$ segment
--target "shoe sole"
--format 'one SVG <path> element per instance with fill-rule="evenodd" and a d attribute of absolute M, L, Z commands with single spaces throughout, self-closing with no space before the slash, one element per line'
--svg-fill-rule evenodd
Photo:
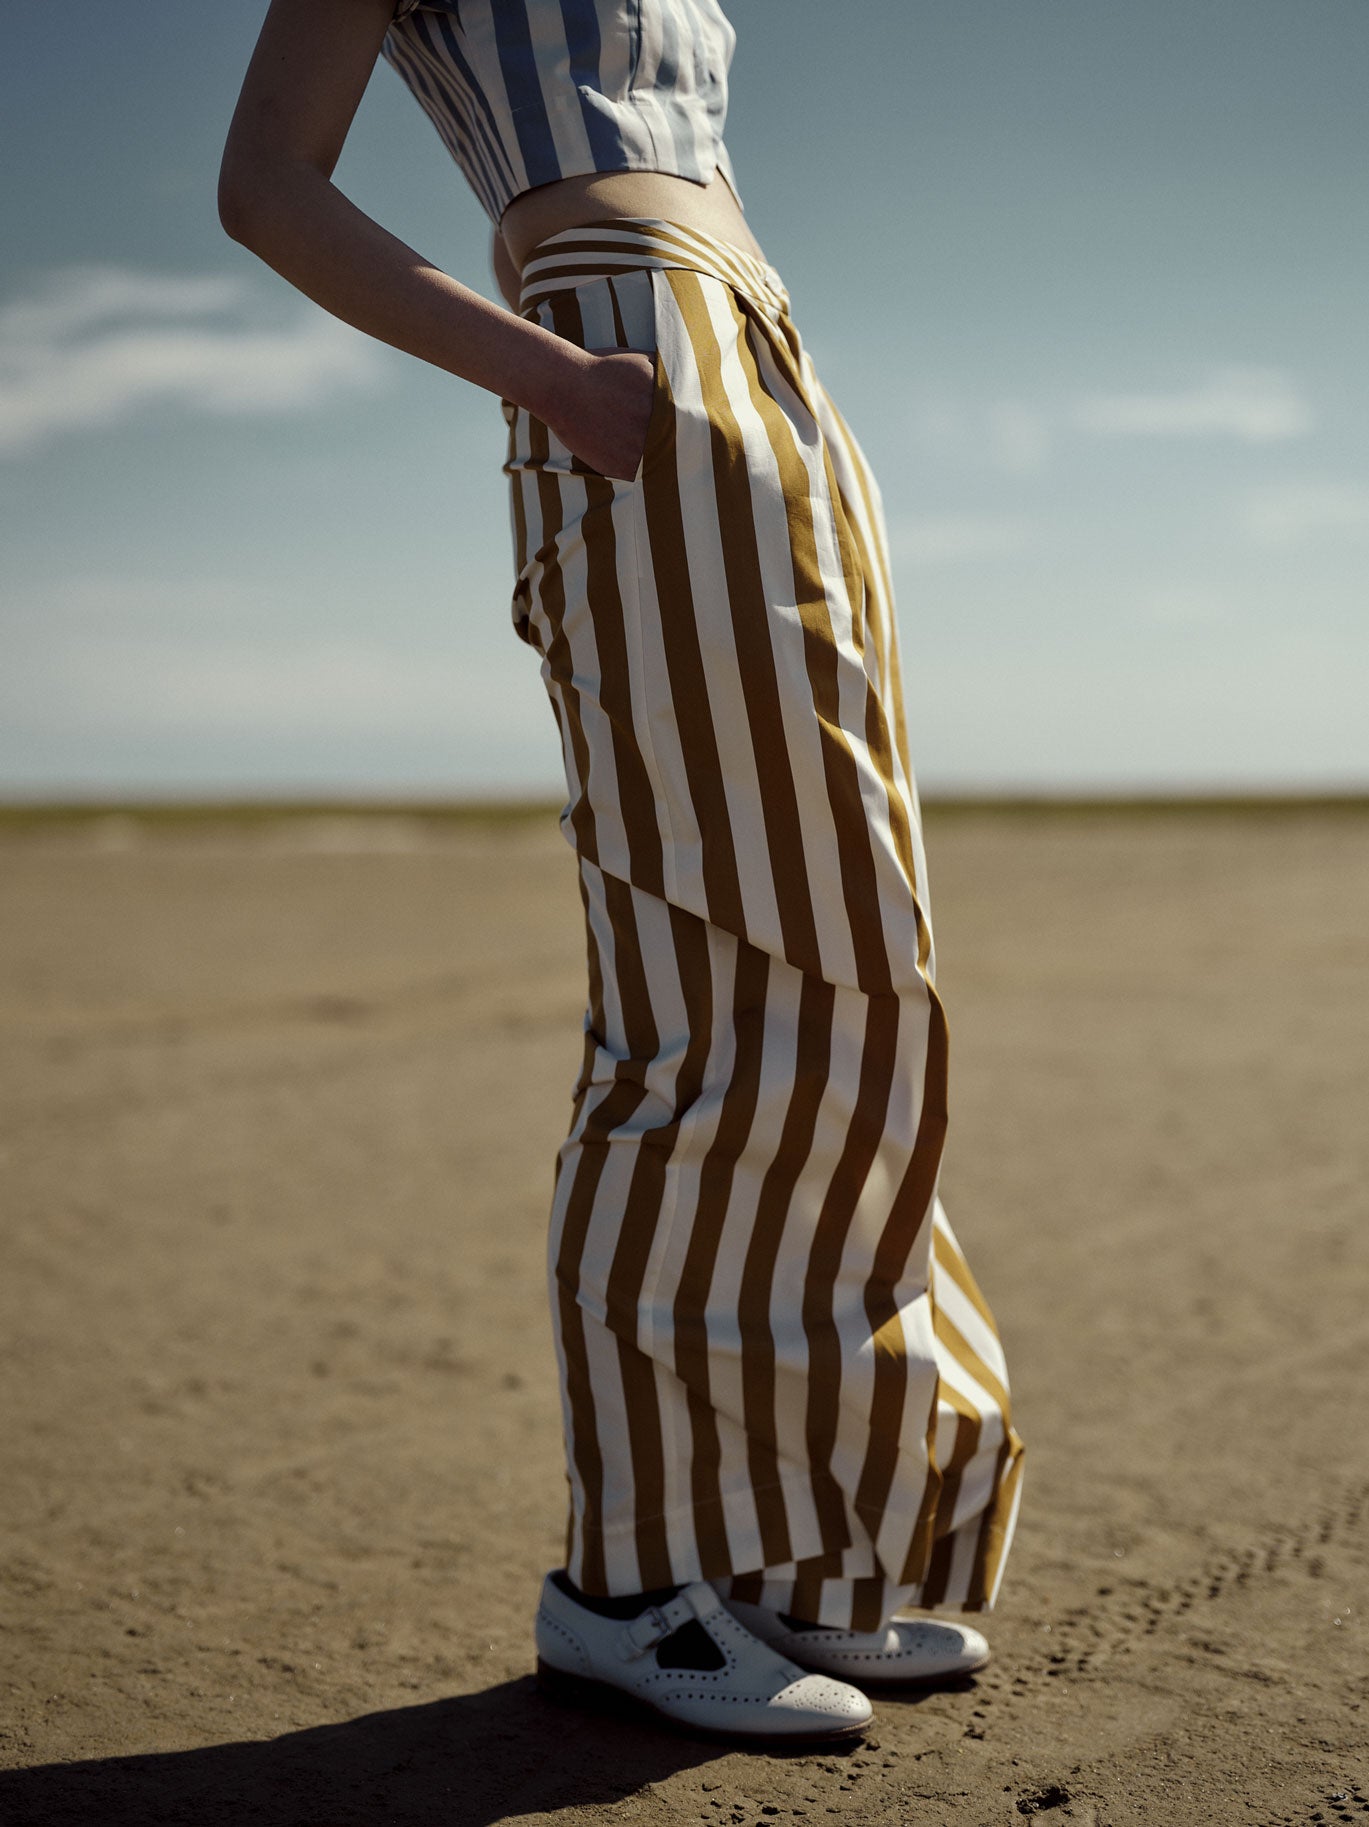
<path fill-rule="evenodd" d="M 820 1674 L 832 1679 L 843 1681 L 864 1691 L 872 1690 L 883 1691 L 899 1689 L 926 1689 L 957 1686 L 987 1666 L 992 1657 L 986 1656 L 974 1664 L 952 1671 L 921 1675 L 879 1675 L 864 1676 L 849 1670 L 821 1668 L 801 1663 L 807 1672 Z"/>
<path fill-rule="evenodd" d="M 651 1703 L 609 1683 L 555 1669 L 539 1658 L 536 1667 L 536 1681 L 539 1692 L 555 1703 L 658 1725 L 663 1724 L 675 1731 L 712 1740 L 743 1741 L 772 1748 L 828 1743 L 864 1736 L 874 1721 L 843 1724 L 827 1730 L 807 1730 L 778 1734 L 704 1726 L 672 1717 Z"/>

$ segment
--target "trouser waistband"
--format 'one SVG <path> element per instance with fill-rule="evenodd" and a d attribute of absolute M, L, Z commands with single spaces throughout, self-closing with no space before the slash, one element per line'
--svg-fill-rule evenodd
<path fill-rule="evenodd" d="M 595 279 L 635 270 L 679 268 L 710 275 L 750 297 L 773 317 L 788 313 L 789 297 L 775 268 L 721 238 L 661 218 L 615 218 L 559 231 L 534 247 L 523 268 L 519 312 L 525 315 L 547 297 Z"/>

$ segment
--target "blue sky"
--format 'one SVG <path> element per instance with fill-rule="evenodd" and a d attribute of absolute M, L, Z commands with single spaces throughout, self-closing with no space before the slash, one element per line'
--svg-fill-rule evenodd
<path fill-rule="evenodd" d="M 738 36 L 727 139 L 752 227 L 787 283 L 804 340 L 880 475 L 894 553 L 914 764 L 924 790 L 1369 786 L 1369 123 L 1369 7 L 1361 0 L 1135 0 L 878 0 L 841 10 L 809 0 L 732 0 Z M 6 185 L 0 279 L 0 792 L 11 795 L 234 792 L 557 793 L 560 755 L 533 654 L 512 636 L 502 420 L 497 400 L 339 326 L 221 233 L 213 199 L 221 142 L 264 7 L 126 0 L 116 9 L 15 8 L 0 76 L 0 146 Z M 455 275 L 491 293 L 485 218 L 395 73 L 379 66 L 335 177 L 360 205 Z"/>

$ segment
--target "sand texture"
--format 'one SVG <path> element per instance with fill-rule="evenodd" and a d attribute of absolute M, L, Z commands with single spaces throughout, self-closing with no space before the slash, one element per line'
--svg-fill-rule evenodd
<path fill-rule="evenodd" d="M 765 1757 L 551 1707 L 532 1682 L 531 1609 L 563 1534 L 561 1439 L 542 1267 L 551 1168 L 579 1062 L 584 962 L 573 862 L 551 819 L 501 827 L 393 819 L 143 830 L 128 823 L 14 830 L 0 842 L 4 1121 L 0 1344 L 0 1822 L 6 1827 L 493 1827 L 493 1823 L 924 1824 L 1369 1824 L 1366 1533 L 1369 1529 L 1369 816 L 1303 813 L 929 814 L 932 908 L 953 1041 L 945 1203 L 1000 1320 L 1027 1450 L 1024 1508 L 984 1674 L 958 1690 L 882 1700 L 869 1741 L 844 1755 Z"/>

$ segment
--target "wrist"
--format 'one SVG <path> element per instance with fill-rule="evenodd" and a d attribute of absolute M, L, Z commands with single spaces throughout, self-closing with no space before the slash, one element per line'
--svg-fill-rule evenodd
<path fill-rule="evenodd" d="M 531 325 L 537 331 L 536 340 L 526 372 L 526 385 L 518 403 L 544 423 L 554 424 L 573 418 L 589 384 L 595 358 L 573 342 Z"/>

